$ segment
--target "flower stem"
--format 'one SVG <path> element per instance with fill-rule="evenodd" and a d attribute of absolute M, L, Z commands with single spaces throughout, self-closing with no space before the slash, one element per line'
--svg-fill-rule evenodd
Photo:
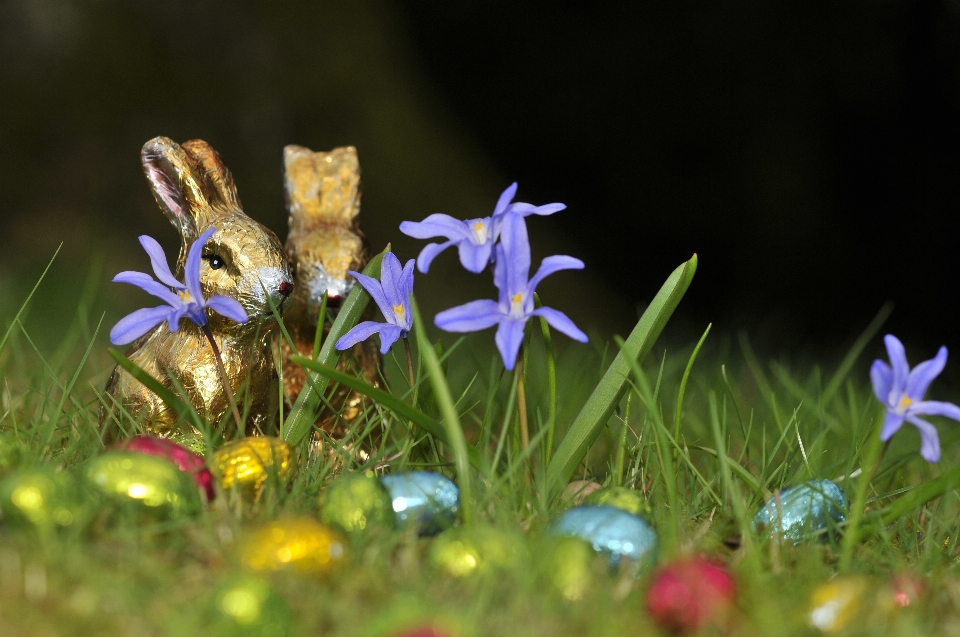
<path fill-rule="evenodd" d="M 408 372 L 408 382 L 412 392 L 415 385 L 414 370 L 411 348 L 409 343 L 409 339 L 405 336 L 403 340 L 406 356 Z M 415 404 L 415 400 L 413 397 L 412 399 Z"/>
<path fill-rule="evenodd" d="M 529 446 L 529 432 L 527 406 L 524 377 L 524 356 L 519 356 L 517 362 L 515 372 L 517 387 L 518 415 L 522 450 L 525 452 Z"/>
<path fill-rule="evenodd" d="M 870 483 L 875 476 L 882 461 L 889 444 L 889 440 L 881 446 L 879 432 L 871 433 L 867 443 L 867 447 L 861 455 L 861 468 L 869 468 L 869 473 L 863 472 L 857 484 L 853 500 L 850 507 L 850 515 L 843 536 L 840 548 L 841 556 L 839 570 L 843 572 L 848 570 L 852 561 L 854 546 L 859 538 L 858 527 L 865 511 L 866 498 Z"/>
<path fill-rule="evenodd" d="M 232 411 L 238 430 L 242 434 L 244 431 L 242 421 L 228 377 L 223 363 L 221 354 L 218 346 L 208 324 L 201 327 L 201 328 L 210 344 L 216 360 L 217 366 L 221 379 L 221 383 L 223 387 Z"/>

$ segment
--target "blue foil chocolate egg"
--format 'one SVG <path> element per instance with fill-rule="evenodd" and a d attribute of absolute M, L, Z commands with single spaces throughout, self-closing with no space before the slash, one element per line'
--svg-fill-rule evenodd
<path fill-rule="evenodd" d="M 452 526 L 456 522 L 460 507 L 459 490 L 453 482 L 440 474 L 424 471 L 414 471 L 383 476 L 379 479 L 388 491 L 397 522 L 400 527 L 416 526 L 420 535 L 432 535 Z"/>
<path fill-rule="evenodd" d="M 567 510 L 549 527 L 548 532 L 555 535 L 578 537 L 590 543 L 595 550 L 608 556 L 611 567 L 616 569 L 622 561 L 629 561 L 638 567 L 641 561 L 655 551 L 657 544 L 657 535 L 654 529 L 643 519 L 626 511 L 610 506 L 584 505 Z"/>
<path fill-rule="evenodd" d="M 784 539 L 796 545 L 802 542 L 805 537 L 816 535 L 823 540 L 828 539 L 827 529 L 836 528 L 845 521 L 846 497 L 842 489 L 832 481 L 822 479 L 808 481 L 782 490 L 770 498 L 754 518 L 754 525 L 759 533 L 781 534 Z"/>

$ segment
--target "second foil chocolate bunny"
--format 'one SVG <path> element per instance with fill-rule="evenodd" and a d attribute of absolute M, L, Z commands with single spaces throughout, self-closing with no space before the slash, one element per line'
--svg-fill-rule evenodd
<path fill-rule="evenodd" d="M 331 311 L 338 307 L 356 282 L 347 270 L 361 271 L 366 261 L 365 243 L 357 225 L 360 208 L 360 168 L 355 147 L 343 147 L 327 152 L 314 152 L 304 147 L 291 145 L 284 148 L 284 174 L 289 222 L 289 233 L 286 245 L 287 253 L 295 265 L 296 283 L 289 310 L 284 315 L 284 321 L 299 354 L 312 357 L 322 295 L 326 292 Z M 318 423 L 321 429 L 337 439 L 342 439 L 351 423 L 363 412 L 363 402 L 360 394 L 341 388 L 331 398 L 331 404 L 341 415 L 325 412 Z M 341 358 L 340 368 L 353 368 L 372 384 L 377 384 L 380 356 L 372 339 L 355 345 L 349 357 Z M 289 347 L 284 343 L 284 385 L 290 400 L 295 400 L 305 384 L 305 374 L 301 368 L 289 362 Z"/>
<path fill-rule="evenodd" d="M 242 413 L 247 408 L 246 430 L 266 432 L 277 403 L 275 366 L 271 350 L 273 318 L 270 302 L 282 309 L 292 290 L 293 278 L 287 258 L 276 234 L 243 213 L 232 177 L 213 147 L 199 139 L 179 145 L 166 137 L 157 137 L 142 147 L 141 162 L 157 203 L 181 235 L 182 245 L 177 271 L 182 274 L 188 246 L 210 226 L 217 229 L 204 249 L 199 278 L 204 296 L 225 295 L 240 301 L 250 319 L 242 325 L 208 311 L 209 324 L 223 356 L 223 362 Z M 181 320 L 178 331 L 172 333 L 165 322 L 133 343 L 126 356 L 170 389 L 181 386 L 199 415 L 216 427 L 229 407 L 211 348 L 199 327 L 187 320 Z M 101 423 L 126 412 L 152 433 L 173 437 L 190 436 L 173 412 L 160 398 L 118 366 L 107 381 L 105 401 L 109 408 L 101 410 Z M 122 429 L 129 426 L 117 417 Z"/>

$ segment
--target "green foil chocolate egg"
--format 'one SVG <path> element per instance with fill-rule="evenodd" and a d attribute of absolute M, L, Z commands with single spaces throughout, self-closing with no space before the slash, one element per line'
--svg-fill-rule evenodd
<path fill-rule="evenodd" d="M 439 535 L 434 541 L 429 554 L 430 561 L 435 567 L 453 577 L 461 577 L 507 570 L 529 563 L 529 558 L 523 536 L 492 527 L 476 526 L 469 526 L 451 529 Z"/>
<path fill-rule="evenodd" d="M 215 635 L 219 637 L 285 637 L 291 635 L 291 620 L 292 614 L 288 605 L 278 593 L 273 590 L 267 582 L 260 578 L 249 576 L 229 579 L 215 594 L 214 612 L 216 619 L 213 623 Z"/>
<path fill-rule="evenodd" d="M 583 504 L 587 505 L 610 506 L 640 516 L 650 515 L 651 509 L 649 503 L 640 491 L 625 487 L 611 486 L 602 488 L 591 493 L 584 499 Z"/>
<path fill-rule="evenodd" d="M 78 527 L 88 520 L 91 510 L 89 499 L 71 473 L 59 472 L 47 467 L 38 467 L 19 471 L 10 475 L 0 483 L 0 510 L 4 522 L 15 526 L 32 527 L 45 531 L 59 528 Z"/>
<path fill-rule="evenodd" d="M 350 533 L 362 532 L 372 527 L 392 527 L 396 524 L 390 496 L 386 489 L 372 472 L 343 474 L 321 493 L 319 500 L 320 517 L 323 522 L 337 526 Z"/>
<path fill-rule="evenodd" d="M 110 501 L 121 506 L 131 506 L 138 510 L 166 517 L 176 517 L 193 514 L 201 508 L 199 492 L 190 478 L 171 461 L 155 456 L 123 451 L 112 451 L 101 455 L 91 461 L 87 468 L 86 475 L 89 482 Z"/>
<path fill-rule="evenodd" d="M 542 579 L 552 589 L 569 601 L 581 600 L 593 586 L 597 576 L 602 574 L 605 566 L 589 543 L 577 537 L 563 536 L 549 536 L 544 538 L 537 554 L 537 563 Z"/>
<path fill-rule="evenodd" d="M 846 498 L 842 488 L 829 480 L 822 479 L 809 481 L 782 490 L 770 498 L 754 518 L 754 525 L 758 532 L 776 536 L 781 534 L 786 541 L 799 544 L 807 537 L 817 537 L 825 542 L 829 537 L 829 531 L 838 529 L 845 520 Z"/>

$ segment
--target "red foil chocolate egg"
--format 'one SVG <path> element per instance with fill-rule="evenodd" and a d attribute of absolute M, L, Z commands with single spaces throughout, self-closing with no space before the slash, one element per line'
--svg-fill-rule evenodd
<path fill-rule="evenodd" d="M 208 501 L 214 500 L 215 496 L 212 473 L 207 467 L 204 459 L 182 446 L 170 440 L 148 435 L 137 435 L 112 447 L 113 448 L 132 452 L 161 457 L 174 463 L 182 471 L 188 474 L 197 486 L 205 495 Z"/>
<path fill-rule="evenodd" d="M 709 622 L 719 622 L 727 613 L 735 597 L 735 583 L 731 574 L 721 565 L 700 557 L 693 557 L 666 565 L 656 572 L 647 593 L 647 606 L 655 621 L 664 628 L 676 632 L 694 632 Z"/>

